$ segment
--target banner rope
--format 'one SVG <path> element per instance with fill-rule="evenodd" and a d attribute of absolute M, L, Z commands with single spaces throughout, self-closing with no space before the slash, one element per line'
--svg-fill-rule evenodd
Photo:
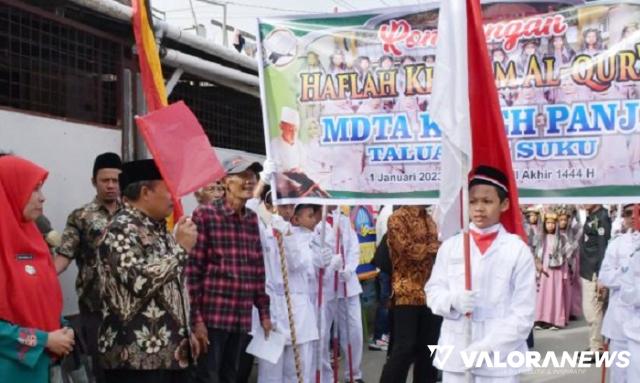
<path fill-rule="evenodd" d="M 280 257 L 280 263 L 283 280 L 285 297 L 288 315 L 289 324 L 291 336 L 291 341 L 293 350 L 296 373 L 298 383 L 303 383 L 302 369 L 300 351 L 297 343 L 297 339 L 290 293 L 287 267 L 285 253 L 283 235 L 275 230 L 273 231 L 276 238 Z"/>

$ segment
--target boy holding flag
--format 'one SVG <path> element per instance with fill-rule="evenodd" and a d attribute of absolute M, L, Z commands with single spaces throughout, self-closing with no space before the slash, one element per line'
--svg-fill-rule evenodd
<path fill-rule="evenodd" d="M 426 286 L 427 304 L 435 314 L 444 316 L 438 346 L 455 346 L 448 360 L 439 349 L 433 364 L 444 372 L 443 383 L 465 382 L 466 368 L 461 353 L 471 356 L 473 352 L 486 352 L 504 364 L 510 351 L 518 351 L 525 353 L 527 349 L 526 340 L 534 322 L 536 289 L 533 258 L 527 245 L 519 236 L 507 232 L 500 222 L 502 214 L 509 210 L 509 182 L 504 173 L 492 167 L 479 166 L 471 174 L 469 185 L 470 244 L 471 280 L 472 291 L 465 289 L 464 244 L 464 235 L 460 233 L 444 242 L 438 252 L 432 275 Z M 525 372 L 526 368 L 490 367 L 484 363 L 476 363 L 478 357 L 470 370 L 474 382 L 517 382 L 519 373 Z M 472 336 L 470 345 L 465 342 L 465 317 L 470 314 Z"/>
<path fill-rule="evenodd" d="M 527 244 L 518 203 L 518 192 L 511 162 L 511 157 L 483 29 L 480 1 L 475 0 L 441 2 L 438 26 L 438 43 L 432 97 L 433 118 L 442 129 L 442 146 L 439 214 L 441 231 L 445 240 L 438 252 L 430 280 L 426 283 L 427 304 L 434 313 L 444 317 L 434 365 L 443 371 L 443 383 L 466 382 L 469 373 L 473 382 L 518 382 L 518 376 L 527 368 L 513 368 L 506 363 L 508 354 L 513 351 L 523 353 L 527 351 L 526 341 L 534 322 L 536 291 L 534 260 Z M 490 367 L 487 362 L 487 357 L 499 367 Z"/>

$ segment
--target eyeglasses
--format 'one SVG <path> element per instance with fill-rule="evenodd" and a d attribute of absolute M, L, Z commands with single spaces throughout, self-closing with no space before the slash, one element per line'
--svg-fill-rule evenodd
<path fill-rule="evenodd" d="M 622 216 L 626 218 L 634 216 L 633 215 L 633 209 L 625 209 L 623 212 Z"/>

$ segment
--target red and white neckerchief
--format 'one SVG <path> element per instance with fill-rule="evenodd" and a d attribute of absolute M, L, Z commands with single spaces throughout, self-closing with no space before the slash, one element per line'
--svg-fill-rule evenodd
<path fill-rule="evenodd" d="M 487 228 L 481 229 L 472 224 L 469 231 L 471 235 L 482 256 L 487 251 L 497 237 L 500 229 L 501 224 L 496 224 Z"/>

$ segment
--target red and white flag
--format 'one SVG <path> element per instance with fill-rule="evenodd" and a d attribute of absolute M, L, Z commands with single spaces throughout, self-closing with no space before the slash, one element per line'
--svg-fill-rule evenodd
<path fill-rule="evenodd" d="M 518 200 L 518 192 L 513 172 L 510 153 L 499 103 L 497 90 L 487 48 L 482 22 L 480 0 L 451 0 L 441 2 L 438 26 L 438 39 L 432 96 L 431 114 L 442 130 L 442 143 L 440 199 L 438 213 L 443 239 L 453 235 L 462 228 L 461 195 L 462 188 L 466 185 L 469 173 L 472 169 L 480 165 L 490 166 L 501 171 L 507 176 L 510 201 L 510 208 L 502 215 L 501 222 L 507 231 L 517 234 L 526 240 Z"/>

